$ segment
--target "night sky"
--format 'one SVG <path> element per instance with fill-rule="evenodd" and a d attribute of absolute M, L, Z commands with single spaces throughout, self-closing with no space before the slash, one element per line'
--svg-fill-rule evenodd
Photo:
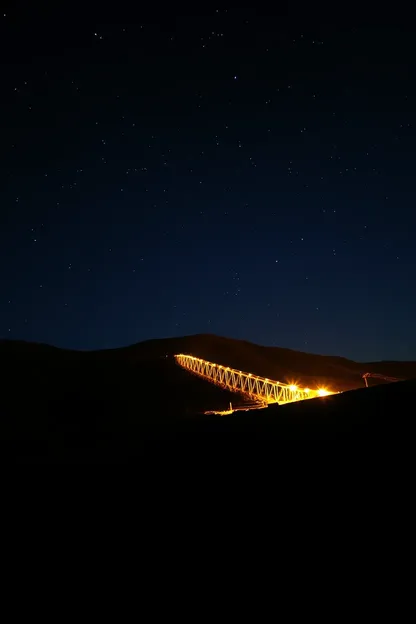
<path fill-rule="evenodd" d="M 111 11 L 63 9 L 47 10 L 15 2 L 0 15 L 1 81 L 0 120 L 0 337 L 50 343 L 64 348 L 91 349 L 118 347 L 153 338 L 209 333 L 317 353 L 340 355 L 359 360 L 416 359 L 415 234 L 416 230 L 415 155 L 416 94 L 414 33 L 410 18 L 396 24 L 389 15 L 359 20 L 353 13 L 306 12 L 297 2 L 275 14 L 253 9 L 204 8 L 203 2 L 186 11 L 156 7 L 123 14 L 114 2 Z"/>

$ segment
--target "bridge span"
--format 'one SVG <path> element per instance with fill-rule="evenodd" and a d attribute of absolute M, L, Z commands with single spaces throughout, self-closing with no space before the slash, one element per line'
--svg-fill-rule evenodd
<path fill-rule="evenodd" d="M 316 390 L 283 383 L 220 365 L 190 355 L 178 354 L 174 356 L 177 363 L 184 368 L 209 381 L 226 389 L 240 393 L 265 404 L 277 403 L 282 404 L 329 395 L 333 393 L 322 388 Z"/>

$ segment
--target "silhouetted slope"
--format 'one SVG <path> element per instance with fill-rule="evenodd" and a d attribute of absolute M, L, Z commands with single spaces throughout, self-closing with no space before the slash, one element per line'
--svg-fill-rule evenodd
<path fill-rule="evenodd" d="M 267 347 L 248 342 L 206 334 L 199 334 L 186 337 L 151 340 L 124 348 L 100 352 L 96 352 L 96 356 L 114 359 L 144 360 L 179 353 L 190 354 L 226 366 L 286 383 L 297 383 L 306 387 L 327 386 L 337 392 L 362 387 L 364 383 L 361 376 L 365 372 L 379 372 L 389 376 L 404 378 L 416 377 L 416 363 L 401 362 L 377 363 L 360 363 L 337 356 L 325 356 L 306 353 L 278 347 Z"/>
<path fill-rule="evenodd" d="M 258 412 L 258 418 L 254 418 L 254 413 L 233 414 L 227 418 L 224 428 L 230 431 L 256 434 L 265 439 L 275 438 L 282 439 L 320 439 L 349 438 L 357 442 L 361 440 L 370 440 L 374 443 L 381 439 L 390 442 L 394 439 L 403 440 L 413 431 L 412 417 L 414 410 L 413 406 L 416 389 L 416 380 L 411 380 L 350 391 L 340 394 L 279 406 L 270 406 L 265 410 Z"/>
<path fill-rule="evenodd" d="M 204 334 L 184 337 L 149 341 L 121 349 L 96 353 L 96 357 L 104 357 L 114 359 L 127 359 L 137 361 L 181 353 L 190 354 L 220 364 L 286 383 L 296 382 L 305 385 L 319 385 L 331 383 L 335 390 L 347 389 L 359 386 L 363 383 L 360 376 L 361 365 L 343 358 L 314 355 L 281 348 L 265 347 L 248 342 Z"/>
<path fill-rule="evenodd" d="M 51 362 L 74 366 L 82 362 L 91 366 L 117 364 L 121 362 L 131 365 L 173 356 L 178 353 L 187 353 L 220 364 L 279 381 L 313 387 L 324 385 L 335 391 L 343 391 L 364 386 L 361 375 L 365 372 L 374 372 L 403 379 L 416 378 L 416 362 L 384 362 L 360 363 L 337 356 L 324 356 L 275 347 L 267 347 L 248 342 L 206 334 L 183 337 L 151 340 L 118 349 L 84 352 L 59 349 L 47 345 L 8 341 L 0 341 L 0 356 L 10 363 L 15 362 L 36 365 L 36 361 Z M 370 385 L 381 381 L 370 380 Z"/>
<path fill-rule="evenodd" d="M 379 362 L 372 362 L 364 364 L 368 371 L 375 373 L 382 374 L 398 378 L 403 380 L 416 378 L 416 362 L 408 361 L 401 362 L 399 361 L 381 361 Z"/>
<path fill-rule="evenodd" d="M 175 413 L 197 412 L 209 409 L 225 409 L 231 400 L 235 403 L 243 403 L 243 398 L 239 395 L 226 391 L 196 376 L 192 375 L 177 365 L 173 357 L 167 358 L 148 354 L 143 357 L 130 358 L 117 353 L 114 358 L 99 352 L 81 352 L 57 349 L 44 345 L 17 343 L 2 343 L 0 347 L 0 357 L 3 373 L 2 380 L 3 400 L 8 400 L 9 407 L 15 407 L 29 399 L 35 403 L 40 400 L 45 404 L 58 399 L 73 400 L 85 399 L 129 402 L 136 411 L 141 404 L 151 405 L 156 410 L 168 407 Z"/>
<path fill-rule="evenodd" d="M 283 406 L 270 406 L 265 410 L 236 413 L 229 417 L 205 416 L 200 412 L 210 409 L 224 409 L 231 399 L 235 404 L 242 399 L 190 374 L 175 364 L 172 353 L 187 352 L 217 362 L 273 377 L 273 371 L 283 370 L 284 362 L 300 377 L 299 371 L 306 371 L 313 379 L 326 374 L 344 384 L 369 366 L 334 357 L 316 356 L 283 349 L 259 347 L 246 342 L 205 335 L 144 342 L 127 348 L 98 352 L 67 351 L 44 345 L 0 341 L 0 359 L 2 370 L 0 448 L 3 457 L 56 461 L 120 461 L 144 452 L 148 439 L 192 440 L 192 445 L 209 438 L 214 452 L 218 437 L 205 438 L 207 433 L 232 433 L 229 442 L 238 434 L 247 435 L 249 441 L 256 439 L 306 439 L 340 437 L 376 440 L 383 434 L 389 438 L 405 434 L 411 420 L 416 382 L 401 382 Z M 384 373 L 392 375 L 399 370 L 412 372 L 412 363 L 394 362 L 382 369 Z"/>

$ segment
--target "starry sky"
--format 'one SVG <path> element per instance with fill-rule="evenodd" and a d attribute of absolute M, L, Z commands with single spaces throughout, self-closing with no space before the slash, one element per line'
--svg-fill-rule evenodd
<path fill-rule="evenodd" d="M 317 353 L 340 355 L 358 360 L 416 359 L 415 139 L 416 92 L 414 35 L 405 15 L 396 24 L 390 15 L 359 19 L 352 13 L 307 12 L 307 7 L 293 1 L 279 10 L 225 9 L 198 2 L 192 9 L 149 7 L 123 12 L 120 8 L 74 11 L 72 3 L 53 9 L 14 3 L 0 13 L 0 44 L 2 59 L 0 114 L 0 337 L 42 342 L 75 349 L 114 348 L 153 338 L 210 333 Z"/>

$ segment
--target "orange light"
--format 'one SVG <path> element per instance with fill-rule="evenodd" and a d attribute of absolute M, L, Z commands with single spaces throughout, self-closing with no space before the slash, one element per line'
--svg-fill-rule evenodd
<path fill-rule="evenodd" d="M 289 390 L 293 392 L 297 391 L 297 389 L 298 389 L 296 385 L 290 385 L 289 388 Z"/>
<path fill-rule="evenodd" d="M 321 389 L 318 389 L 318 395 L 322 397 L 322 396 L 326 396 L 332 393 L 329 391 L 323 388 L 319 388 Z"/>

